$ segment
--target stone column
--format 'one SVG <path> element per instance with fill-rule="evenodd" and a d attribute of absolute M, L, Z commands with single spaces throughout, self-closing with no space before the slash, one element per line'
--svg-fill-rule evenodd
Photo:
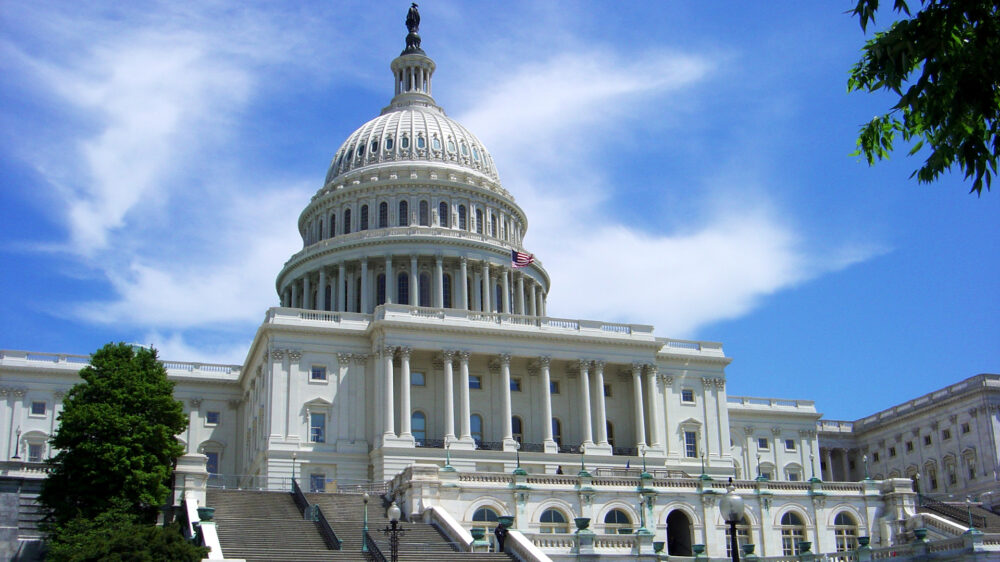
<path fill-rule="evenodd" d="M 410 306 L 420 306 L 419 298 L 420 294 L 419 285 L 419 277 L 417 268 L 418 262 L 416 255 L 412 255 L 410 259 L 410 279 L 409 300 Z"/>
<path fill-rule="evenodd" d="M 537 299 L 536 301 L 537 294 L 533 286 L 528 288 L 529 292 L 529 310 L 528 314 L 532 316 L 538 316 L 537 311 Z"/>
<path fill-rule="evenodd" d="M 319 281 L 317 289 L 317 302 L 316 306 L 317 310 L 322 311 L 326 310 L 326 297 L 325 297 L 327 282 L 325 268 L 321 268 L 319 272 Z"/>
<path fill-rule="evenodd" d="M 503 389 L 502 389 L 503 431 L 502 437 L 505 449 L 514 444 L 512 429 L 512 416 L 511 401 L 510 378 L 510 355 L 505 353 L 500 355 L 500 360 Z"/>
<path fill-rule="evenodd" d="M 395 282 L 392 267 L 392 254 L 386 256 L 385 267 L 385 304 L 391 304 L 399 301 L 394 296 L 394 290 L 397 286 Z"/>
<path fill-rule="evenodd" d="M 608 445 L 607 432 L 606 412 L 603 371 L 605 365 L 604 361 L 598 360 L 594 362 L 594 391 L 597 397 L 597 430 L 598 444 L 603 445 Z"/>
<path fill-rule="evenodd" d="M 298 281 L 296 280 L 291 283 L 291 308 L 299 308 L 298 297 Z"/>
<path fill-rule="evenodd" d="M 435 263 L 435 294 L 433 306 L 437 308 L 444 308 L 443 273 L 443 258 L 437 255 Z M 452 287 L 452 295 L 454 299 L 454 287 Z"/>
<path fill-rule="evenodd" d="M 393 362 L 394 348 L 386 345 L 382 350 L 383 372 L 383 399 L 384 415 L 383 426 L 384 438 L 396 438 L 394 424 L 394 396 L 393 387 L 394 383 L 393 368 Z"/>
<path fill-rule="evenodd" d="M 589 378 L 589 361 L 578 361 L 579 368 L 580 386 L 581 390 L 580 397 L 580 402 L 583 443 L 585 446 L 594 445 L 593 440 L 590 393 Z"/>
<path fill-rule="evenodd" d="M 638 363 L 633 363 L 633 385 L 634 389 L 635 425 L 635 436 L 636 446 L 639 447 L 646 444 L 646 440 L 644 424 L 644 404 L 642 388 L 642 365 Z"/>
<path fill-rule="evenodd" d="M 842 459 L 841 459 L 844 477 L 844 481 L 850 481 L 849 452 L 848 448 L 841 449 L 842 455 Z"/>
<path fill-rule="evenodd" d="M 651 430 L 651 447 L 658 448 L 662 446 L 661 435 L 661 420 L 659 414 L 658 401 L 657 399 L 659 395 L 656 389 L 656 379 L 657 369 L 655 365 L 646 365 L 646 388 L 648 393 L 647 400 L 649 407 L 649 411 Z"/>
<path fill-rule="evenodd" d="M 525 305 L 524 298 L 525 300 L 524 285 L 524 277 L 522 273 L 518 273 L 517 278 L 517 306 L 516 313 L 520 315 L 525 315 Z"/>
<path fill-rule="evenodd" d="M 830 448 L 825 448 L 821 451 L 825 462 L 826 470 L 826 475 L 824 475 L 825 480 L 829 481 L 833 481 L 835 480 L 833 472 L 832 456 Z"/>
<path fill-rule="evenodd" d="M 460 434 L 459 439 L 464 440 L 471 441 L 471 432 L 469 378 L 469 363 L 470 353 L 466 351 L 458 352 L 460 364 Z"/>
<path fill-rule="evenodd" d="M 547 452 L 557 452 L 557 446 L 553 440 L 552 419 L 551 394 L 550 375 L 550 357 L 544 356 L 538 359 L 541 376 L 541 382 L 543 389 L 543 440 Z"/>
<path fill-rule="evenodd" d="M 466 256 L 460 259 L 460 280 L 456 283 L 459 287 L 461 299 L 460 308 L 467 310 L 469 309 L 468 280 L 467 261 Z"/>
<path fill-rule="evenodd" d="M 303 302 L 302 308 L 308 309 L 312 309 L 312 296 L 310 282 L 310 278 L 309 274 L 303 275 L 303 296 L 302 300 Z"/>
<path fill-rule="evenodd" d="M 365 313 L 369 313 L 369 294 L 368 267 L 367 258 L 363 258 L 361 261 L 361 285 L 360 306 L 358 312 Z"/>
<path fill-rule="evenodd" d="M 411 415 L 410 392 L 411 388 L 410 373 L 410 358 L 411 348 L 402 346 L 399 350 L 401 361 L 400 402 L 400 437 L 412 437 L 411 428 Z"/>
<path fill-rule="evenodd" d="M 491 286 L 490 267 L 489 262 L 483 260 L 482 267 L 482 311 L 487 312 L 494 312 L 493 307 L 493 303 Z"/>
<path fill-rule="evenodd" d="M 509 270 L 505 268 L 501 268 L 502 280 L 502 288 L 503 292 L 502 305 L 502 311 L 497 311 L 510 314 L 512 312 L 511 307 L 511 296 L 509 280 Z"/>
<path fill-rule="evenodd" d="M 445 442 L 453 441 L 455 437 L 454 426 L 454 399 L 453 386 L 454 382 L 453 377 L 453 366 L 454 352 L 449 350 L 442 351 L 444 374 L 444 381 L 445 403 L 444 413 L 445 417 L 444 430 Z"/>

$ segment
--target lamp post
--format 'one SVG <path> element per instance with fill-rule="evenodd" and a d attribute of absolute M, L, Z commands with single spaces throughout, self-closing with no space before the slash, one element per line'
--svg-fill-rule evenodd
<path fill-rule="evenodd" d="M 869 470 L 869 464 L 868 459 L 869 461 L 867 454 L 866 454 L 862 457 L 865 468 L 865 476 L 864 480 L 866 481 L 870 481 L 871 480 Z"/>
<path fill-rule="evenodd" d="M 730 477 L 726 495 L 719 501 L 719 507 L 721 514 L 729 525 L 730 533 L 730 546 L 733 562 L 739 562 L 739 547 L 736 527 L 738 522 L 742 520 L 744 512 L 744 502 L 743 498 L 736 494 L 732 478 Z"/>
<path fill-rule="evenodd" d="M 971 509 L 973 502 L 972 496 L 966 496 L 966 502 L 969 522 L 969 526 L 968 533 L 973 534 L 978 531 L 973 524 L 973 518 Z"/>
<path fill-rule="evenodd" d="M 21 429 L 19 426 L 16 431 L 15 448 L 15 453 L 11 460 L 20 460 L 19 451 L 20 437 L 21 433 Z"/>
<path fill-rule="evenodd" d="M 370 497 L 368 492 L 364 492 L 363 496 L 364 510 L 363 530 L 362 541 L 362 546 L 361 551 L 366 553 L 369 552 L 367 543 L 368 531 L 368 504 Z"/>
<path fill-rule="evenodd" d="M 816 482 L 821 481 L 816 477 L 815 468 L 815 455 L 811 453 L 810 454 L 811 475 L 810 482 Z"/>
<path fill-rule="evenodd" d="M 401 511 L 394 500 L 389 508 L 387 514 L 390 520 L 390 526 L 383 529 L 382 532 L 389 538 L 390 548 L 390 558 L 391 562 L 398 562 L 399 537 L 404 535 L 405 531 L 399 527 L 399 519 L 401 515 Z"/>
<path fill-rule="evenodd" d="M 295 481 L 296 473 L 296 465 L 297 453 L 293 452 L 291 456 L 292 460 L 292 479 L 293 483 Z"/>

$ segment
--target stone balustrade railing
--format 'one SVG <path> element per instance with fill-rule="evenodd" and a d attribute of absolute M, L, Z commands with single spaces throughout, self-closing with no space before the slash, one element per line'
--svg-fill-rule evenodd
<path fill-rule="evenodd" d="M 0 350 L 0 363 L 7 364 L 27 364 L 65 365 L 68 369 L 77 370 L 88 364 L 90 359 L 89 355 L 62 354 L 11 350 Z M 193 362 L 161 361 L 169 374 L 189 373 L 196 374 L 214 374 L 239 375 L 242 366 L 234 365 Z"/>
<path fill-rule="evenodd" d="M 727 399 L 728 406 L 738 406 L 751 409 L 754 408 L 789 408 L 811 412 L 815 412 L 815 401 L 811 400 L 795 400 L 774 398 L 758 397 L 736 396 L 729 395 Z"/>

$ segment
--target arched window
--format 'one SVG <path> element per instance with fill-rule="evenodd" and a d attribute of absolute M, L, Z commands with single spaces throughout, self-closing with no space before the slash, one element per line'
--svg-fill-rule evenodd
<path fill-rule="evenodd" d="M 556 533 L 569 533 L 569 527 L 567 517 L 560 511 L 553 508 L 548 508 L 541 515 L 539 529 L 540 533 L 545 533 L 549 534 Z"/>
<path fill-rule="evenodd" d="M 344 234 L 349 234 L 351 231 L 351 210 L 347 208 L 344 212 Z"/>
<path fill-rule="evenodd" d="M 553 439 L 556 443 L 556 444 L 561 446 L 561 422 L 556 418 L 552 418 L 552 429 Z"/>
<path fill-rule="evenodd" d="M 476 232 L 479 234 L 483 234 L 483 214 L 481 209 L 476 209 L 475 213 L 476 219 Z"/>
<path fill-rule="evenodd" d="M 386 300 L 386 280 L 384 274 L 378 274 L 376 282 L 376 305 L 380 305 L 385 304 Z"/>
<path fill-rule="evenodd" d="M 417 148 L 420 149 L 424 149 L 426 146 L 426 142 L 424 137 L 422 136 L 418 136 L 417 141 Z"/>
<path fill-rule="evenodd" d="M 465 205 L 459 205 L 458 209 L 458 213 L 459 229 L 463 230 L 467 230 L 467 211 Z"/>
<path fill-rule="evenodd" d="M 473 414 L 470 419 L 471 435 L 478 447 L 481 443 L 483 439 L 483 421 L 481 416 L 477 414 Z"/>
<path fill-rule="evenodd" d="M 613 509 L 604 516 L 604 526 L 605 534 L 629 534 L 632 530 L 632 523 L 627 513 L 620 509 Z"/>
<path fill-rule="evenodd" d="M 805 526 L 801 517 L 794 512 L 789 512 L 782 516 L 780 524 L 780 529 L 782 540 L 783 555 L 788 556 L 800 554 L 801 548 L 799 543 L 805 540 Z"/>
<path fill-rule="evenodd" d="M 496 312 L 500 313 L 507 312 L 504 301 L 504 296 L 501 285 L 497 284 L 494 289 L 495 301 L 495 308 Z"/>
<path fill-rule="evenodd" d="M 858 524 L 851 514 L 844 510 L 836 515 L 834 522 L 834 526 L 836 549 L 838 552 L 845 551 L 852 551 L 858 548 L 857 538 L 858 536 Z"/>
<path fill-rule="evenodd" d="M 472 520 L 473 522 L 473 529 L 481 529 L 485 531 L 488 537 L 496 526 L 499 516 L 497 512 L 491 508 L 487 507 L 481 507 L 474 512 Z"/>
<path fill-rule="evenodd" d="M 523 422 L 521 418 L 517 416 L 513 416 L 511 420 L 512 434 L 513 438 L 519 443 L 523 443 Z"/>
<path fill-rule="evenodd" d="M 452 278 L 450 274 L 445 274 L 442 279 L 443 283 L 443 301 L 442 306 L 448 308 L 453 308 L 452 297 Z"/>
<path fill-rule="evenodd" d="M 408 202 L 405 200 L 399 202 L 398 207 L 398 226 L 408 226 L 409 224 Z"/>
<path fill-rule="evenodd" d="M 431 301 L 431 286 L 429 274 L 421 273 L 419 277 L 419 306 L 429 307 L 432 306 Z"/>
<path fill-rule="evenodd" d="M 496 215 L 491 215 L 490 219 L 490 234 L 493 238 L 497 237 L 497 232 L 498 224 Z"/>
<path fill-rule="evenodd" d="M 426 418 L 425 413 L 418 411 L 412 413 L 411 424 L 412 434 L 418 446 L 422 446 L 426 438 Z"/>
<path fill-rule="evenodd" d="M 330 225 L 329 237 L 331 238 L 336 235 L 336 217 L 335 213 L 331 213 L 330 218 L 329 227 Z"/>
<path fill-rule="evenodd" d="M 419 226 L 429 226 L 429 205 L 427 201 L 423 200 L 419 202 Z"/>
<path fill-rule="evenodd" d="M 401 272 L 397 278 L 397 300 L 399 304 L 403 304 L 405 305 L 410 304 L 409 285 L 409 274 L 406 272 Z"/>
<path fill-rule="evenodd" d="M 743 545 L 751 543 L 750 536 L 750 526 L 745 514 L 736 526 L 736 535 L 739 548 L 742 550 Z M 726 545 L 727 551 L 726 556 L 732 559 L 731 540 L 731 533 L 730 528 L 727 524 L 726 529 Z"/>
<path fill-rule="evenodd" d="M 439 225 L 446 228 L 449 227 L 449 213 L 448 204 L 445 202 L 440 202 L 438 209 L 438 213 Z"/>
<path fill-rule="evenodd" d="M 388 206 L 387 202 L 381 202 L 379 206 L 378 227 L 380 228 L 384 228 L 388 227 Z"/>
<path fill-rule="evenodd" d="M 362 205 L 360 212 L 360 221 L 359 230 L 367 230 L 369 225 L 369 216 L 368 205 Z"/>
<path fill-rule="evenodd" d="M 392 150 L 393 146 L 393 138 L 390 136 L 386 137 L 386 138 L 384 142 L 384 146 L 386 150 Z"/>

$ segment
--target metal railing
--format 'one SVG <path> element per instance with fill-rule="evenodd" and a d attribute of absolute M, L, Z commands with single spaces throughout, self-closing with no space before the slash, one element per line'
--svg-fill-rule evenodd
<path fill-rule="evenodd" d="M 342 550 L 342 542 L 328 521 L 320 506 L 315 505 L 313 506 L 316 516 L 316 522 L 328 548 L 332 550 Z"/>
<path fill-rule="evenodd" d="M 544 444 L 540 443 L 522 443 L 520 451 L 525 452 L 544 452 Z"/>
<path fill-rule="evenodd" d="M 306 512 L 310 506 L 296 480 L 293 478 L 291 482 L 293 499 L 301 515 L 305 516 Z"/>
<path fill-rule="evenodd" d="M 421 439 L 415 441 L 415 446 L 422 448 L 445 448 L 445 443 L 443 439 Z"/>
<path fill-rule="evenodd" d="M 924 495 L 919 495 L 919 506 L 967 526 L 971 522 L 972 526 L 982 529 L 986 527 L 987 523 L 986 518 L 980 515 L 970 514 L 967 507 L 949 504 L 935 500 Z"/>
<path fill-rule="evenodd" d="M 503 449 L 503 442 L 495 442 L 477 441 L 477 450 L 502 451 Z"/>
<path fill-rule="evenodd" d="M 616 456 L 638 456 L 638 449 L 633 447 L 612 447 L 612 454 Z"/>
<path fill-rule="evenodd" d="M 364 538 L 367 549 L 367 553 L 368 559 L 377 562 L 388 562 L 385 556 L 381 551 L 372 537 L 366 530 L 364 533 Z"/>

